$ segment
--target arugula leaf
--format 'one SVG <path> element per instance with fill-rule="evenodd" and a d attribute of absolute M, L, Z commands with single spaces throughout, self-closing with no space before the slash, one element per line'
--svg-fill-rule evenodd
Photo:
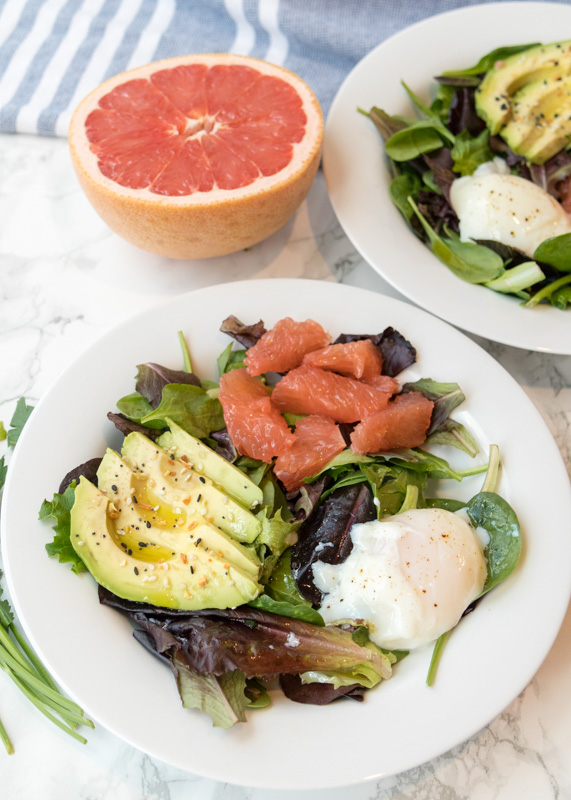
<path fill-rule="evenodd" d="M 7 442 L 8 446 L 14 448 L 27 421 L 35 406 L 27 405 L 25 400 L 22 396 L 18 401 L 13 415 L 10 424 L 11 427 L 7 434 Z"/>
<path fill-rule="evenodd" d="M 86 570 L 84 563 L 79 557 L 73 547 L 70 540 L 71 530 L 71 521 L 70 514 L 75 498 L 75 482 L 71 482 L 63 494 L 55 493 L 51 501 L 44 500 L 40 509 L 39 520 L 55 520 L 55 524 L 51 525 L 56 535 L 51 543 L 46 544 L 46 551 L 50 557 L 57 557 L 60 563 L 71 563 L 73 572 L 78 574 Z"/>

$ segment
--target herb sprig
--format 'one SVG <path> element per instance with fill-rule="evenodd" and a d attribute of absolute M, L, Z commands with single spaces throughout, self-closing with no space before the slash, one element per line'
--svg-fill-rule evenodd
<path fill-rule="evenodd" d="M 80 725 L 94 728 L 93 722 L 85 716 L 83 711 L 76 703 L 64 697 L 16 624 L 13 612 L 7 599 L 2 597 L 3 590 L 0 584 L 0 667 L 34 706 L 52 722 L 78 741 L 86 744 L 86 739 L 75 729 Z M 20 398 L 10 422 L 10 427 L 7 433 L 3 423 L 0 423 L 0 440 L 6 440 L 8 447 L 14 448 L 23 429 L 34 407 L 27 404 L 24 398 Z M 0 740 L 8 754 L 14 753 L 14 747 L 6 729 L 0 719 Z M 4 454 L 0 458 L 0 493 L 4 485 L 8 468 Z M 0 569 L 0 580 L 3 575 Z"/>

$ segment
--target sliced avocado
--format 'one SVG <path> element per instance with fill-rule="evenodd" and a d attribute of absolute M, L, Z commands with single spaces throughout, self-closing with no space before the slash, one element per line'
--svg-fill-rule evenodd
<path fill-rule="evenodd" d="M 547 84 L 543 81 L 536 81 L 528 84 L 514 95 L 512 105 L 512 117 L 499 132 L 514 152 L 527 158 L 534 163 L 542 163 L 561 150 L 567 145 L 571 131 L 571 75 L 567 75 L 559 80 Z"/>
<path fill-rule="evenodd" d="M 146 492 L 149 499 L 148 505 L 152 507 L 162 503 L 187 514 L 200 516 L 240 541 L 252 543 L 261 531 L 261 523 L 254 514 L 216 487 L 209 478 L 195 471 L 188 461 L 183 461 L 140 433 L 134 431 L 125 438 L 122 449 L 122 458 L 140 475 L 146 476 Z"/>
<path fill-rule="evenodd" d="M 199 440 L 188 433 L 174 422 L 167 418 L 166 420 L 170 429 L 159 437 L 158 442 L 162 447 L 170 452 L 174 452 L 177 458 L 186 459 L 192 466 L 194 470 L 211 479 L 214 484 L 247 508 L 254 508 L 263 502 L 263 495 L 262 490 L 237 468 Z"/>
<path fill-rule="evenodd" d="M 137 551 L 125 546 L 125 535 L 118 526 L 125 526 L 124 516 L 117 516 L 118 499 L 112 500 L 82 476 L 75 492 L 75 499 L 71 514 L 71 541 L 74 548 L 98 583 L 122 598 L 169 608 L 191 610 L 234 607 L 250 601 L 259 595 L 262 589 L 253 575 L 239 567 L 237 563 L 253 557 L 243 547 L 212 527 L 201 522 L 192 533 L 165 531 L 155 525 L 137 532 L 141 536 Z M 226 553 L 215 547 L 209 547 L 206 542 L 215 542 L 224 536 Z"/>
<path fill-rule="evenodd" d="M 492 134 L 497 134 L 505 123 L 512 117 L 512 96 L 527 83 L 544 82 L 546 86 L 571 73 L 571 40 L 545 45 L 539 45 L 509 57 L 499 62 L 486 74 L 475 93 L 476 112 L 486 123 Z"/>

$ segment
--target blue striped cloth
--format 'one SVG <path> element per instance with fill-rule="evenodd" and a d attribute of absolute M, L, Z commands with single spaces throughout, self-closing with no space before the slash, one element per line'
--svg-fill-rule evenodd
<path fill-rule="evenodd" d="M 354 65 L 375 45 L 400 29 L 427 16 L 461 6 L 476 4 L 482 0 L 430 0 L 424 3 L 417 0 L 0 0 L 0 131 L 65 136 L 73 109 L 92 88 L 115 74 L 161 58 L 195 52 L 230 52 L 258 57 L 285 66 L 303 77 L 317 94 L 325 113 L 342 81 Z"/>

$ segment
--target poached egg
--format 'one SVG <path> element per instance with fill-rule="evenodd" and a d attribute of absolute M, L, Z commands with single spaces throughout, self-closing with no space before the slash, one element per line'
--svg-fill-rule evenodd
<path fill-rule="evenodd" d="M 355 524 L 351 529 L 352 551 L 344 563 L 333 565 L 318 561 L 313 564 L 314 583 L 324 595 L 319 611 L 327 624 L 343 619 L 364 619 L 370 624 L 370 639 L 379 646 L 395 650 L 411 650 L 429 644 L 456 625 L 465 609 L 482 591 L 487 575 L 487 569 L 482 542 L 476 530 L 459 514 L 436 508 L 412 510 L 377 521 Z"/>
<path fill-rule="evenodd" d="M 571 232 L 571 218 L 557 201 L 539 186 L 525 179 L 509 174 L 509 169 L 503 160 L 497 157 L 492 161 L 480 165 L 472 175 L 459 178 L 452 183 L 450 191 L 450 202 L 460 221 L 460 237 L 462 241 L 477 240 L 490 240 L 517 248 L 531 258 L 539 244 L 549 238 Z"/>

